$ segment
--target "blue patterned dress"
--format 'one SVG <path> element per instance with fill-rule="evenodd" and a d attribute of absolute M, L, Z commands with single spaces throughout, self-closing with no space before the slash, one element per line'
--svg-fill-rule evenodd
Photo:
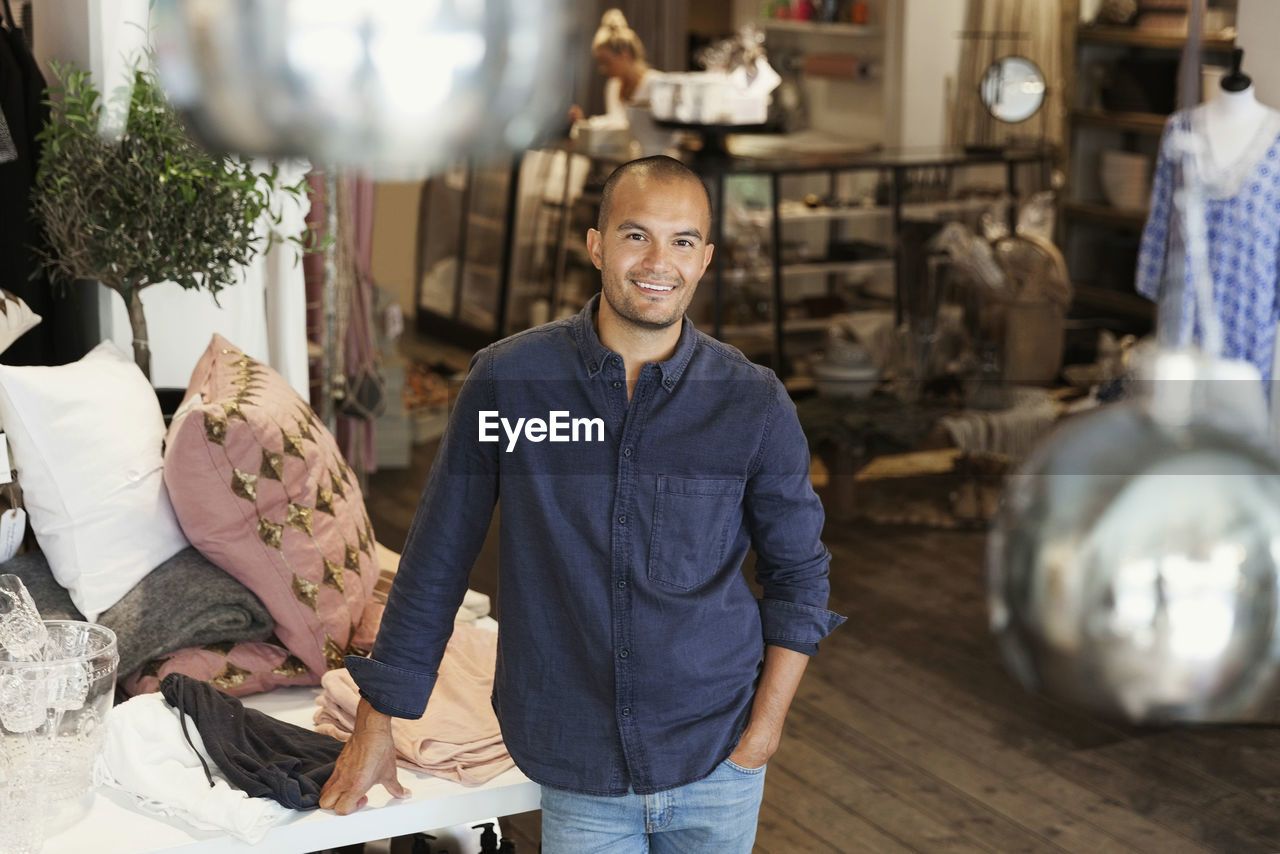
<path fill-rule="evenodd" d="M 1196 154 L 1196 171 L 1204 181 L 1209 270 L 1213 281 L 1212 307 L 1220 322 L 1223 341 L 1222 357 L 1253 362 L 1269 389 L 1277 327 L 1280 316 L 1280 113 L 1271 110 L 1237 162 L 1222 169 L 1206 150 Z M 1170 143 L 1171 128 L 1189 129 L 1201 140 L 1208 139 L 1202 127 L 1203 109 L 1178 112 L 1166 125 L 1154 176 L 1150 213 L 1142 235 L 1135 289 L 1148 299 L 1159 300 L 1164 287 L 1165 267 L 1173 222 L 1177 156 Z M 1187 263 L 1180 324 L 1175 344 L 1201 344 L 1202 325 L 1196 313 L 1192 282 L 1194 264 Z"/>

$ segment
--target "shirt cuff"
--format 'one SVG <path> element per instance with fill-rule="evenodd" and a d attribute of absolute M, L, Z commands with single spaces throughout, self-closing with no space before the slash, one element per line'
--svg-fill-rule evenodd
<path fill-rule="evenodd" d="M 767 642 L 767 645 L 785 648 L 801 653 L 808 656 L 812 656 L 816 654 L 818 650 L 818 643 L 802 643 L 791 641 L 784 641 L 774 640 Z"/>
<path fill-rule="evenodd" d="M 400 718 L 416 719 L 422 717 L 437 678 L 435 674 L 430 675 L 409 671 L 361 656 L 345 656 L 344 661 L 349 673 L 358 686 L 360 695 L 365 699 L 380 713 Z"/>
<path fill-rule="evenodd" d="M 837 627 L 846 621 L 844 617 L 821 607 L 774 599 L 761 599 L 759 603 L 764 642 L 812 655 L 817 649 L 817 643 Z"/>

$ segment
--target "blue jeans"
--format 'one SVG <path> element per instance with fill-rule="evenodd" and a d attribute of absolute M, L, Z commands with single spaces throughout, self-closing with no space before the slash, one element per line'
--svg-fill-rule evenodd
<path fill-rule="evenodd" d="M 627 794 L 621 798 L 578 794 L 543 786 L 541 793 L 542 825 L 542 854 L 708 854 L 751 854 L 764 785 L 765 768 L 746 769 L 725 760 L 706 778 L 680 787 L 650 795 Z"/>

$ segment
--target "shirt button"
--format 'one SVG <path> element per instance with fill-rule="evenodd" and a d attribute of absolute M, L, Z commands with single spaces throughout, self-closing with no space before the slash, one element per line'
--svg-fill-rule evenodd
<path fill-rule="evenodd" d="M 622 366 L 622 359 L 618 356 L 613 356 L 613 362 L 615 366 Z"/>
<path fill-rule="evenodd" d="M 619 515 L 618 520 L 619 524 L 621 524 L 625 525 L 628 518 L 624 515 Z"/>
<path fill-rule="evenodd" d="M 623 450 L 624 457 L 630 457 L 632 454 L 632 448 L 628 447 Z"/>
<path fill-rule="evenodd" d="M 625 717 L 630 716 L 631 710 L 629 706 L 624 706 L 621 710 L 621 714 Z"/>
<path fill-rule="evenodd" d="M 629 650 L 625 649 L 619 650 L 618 657 L 621 659 L 627 659 L 629 656 Z"/>
<path fill-rule="evenodd" d="M 618 589 L 624 589 L 628 586 L 628 582 L 625 580 L 618 580 L 617 585 Z"/>
<path fill-rule="evenodd" d="M 597 371 L 597 365 L 594 361 L 589 364 L 589 370 L 593 372 Z"/>
<path fill-rule="evenodd" d="M 622 381 L 615 380 L 612 384 L 612 388 L 619 389 L 624 385 Z"/>
<path fill-rule="evenodd" d="M 674 383 L 673 379 L 667 378 L 663 383 L 664 387 L 669 389 L 673 387 Z"/>

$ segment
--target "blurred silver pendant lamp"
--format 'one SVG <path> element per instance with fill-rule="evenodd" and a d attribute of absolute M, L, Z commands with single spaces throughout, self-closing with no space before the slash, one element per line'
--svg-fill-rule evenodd
<path fill-rule="evenodd" d="M 527 147 L 548 124 L 565 116 L 571 92 L 572 38 L 564 0 L 159 0 L 153 10 L 154 43 L 160 76 L 172 100 L 186 114 L 195 133 L 211 148 L 254 156 L 306 158 L 318 164 L 361 169 L 377 178 L 420 178 L 464 157 L 485 157 Z"/>
<path fill-rule="evenodd" d="M 1222 330 L 1213 305 L 1202 179 L 1196 172 L 1198 137 L 1176 131 L 1168 141 L 1180 168 L 1158 327 L 1160 341 L 1137 368 L 1126 399 L 1071 419 L 1048 438 L 1010 480 L 988 543 L 987 575 L 990 622 L 1010 671 L 1027 687 L 1100 714 L 1133 723 L 1280 722 L 1280 466 L 1267 425 L 1267 408 L 1259 371 L 1251 364 L 1221 359 Z M 1198 347 L 1190 346 L 1191 319 L 1182 316 L 1189 305 L 1196 320 Z M 1197 8 L 1189 26 L 1194 58 L 1199 25 Z M 1192 80 L 1183 79 L 1183 92 L 1194 92 Z"/>
<path fill-rule="evenodd" d="M 209 149 L 253 157 L 304 158 L 324 170 L 328 199 L 337 199 L 337 172 L 351 169 L 384 181 L 424 178 L 460 161 L 482 161 L 526 148 L 567 115 L 575 57 L 580 55 L 565 0 L 155 0 L 152 11 L 152 42 L 161 83 L 197 138 Z M 319 414 L 332 429 L 343 382 L 337 320 L 336 253 L 331 243 L 326 256 Z M 336 205 L 329 205 L 328 234 L 338 232 Z"/>
<path fill-rule="evenodd" d="M 1130 398 L 1068 421 L 1038 448 L 1009 483 L 988 542 L 988 591 L 991 624 L 1009 669 L 1022 684 L 1095 713 L 1133 723 L 1266 721 L 1280 719 L 1276 680 L 1280 651 L 1280 464 L 1263 442 L 1265 419 L 1256 371 L 1192 353 L 1159 352 L 1152 356 Z"/>

